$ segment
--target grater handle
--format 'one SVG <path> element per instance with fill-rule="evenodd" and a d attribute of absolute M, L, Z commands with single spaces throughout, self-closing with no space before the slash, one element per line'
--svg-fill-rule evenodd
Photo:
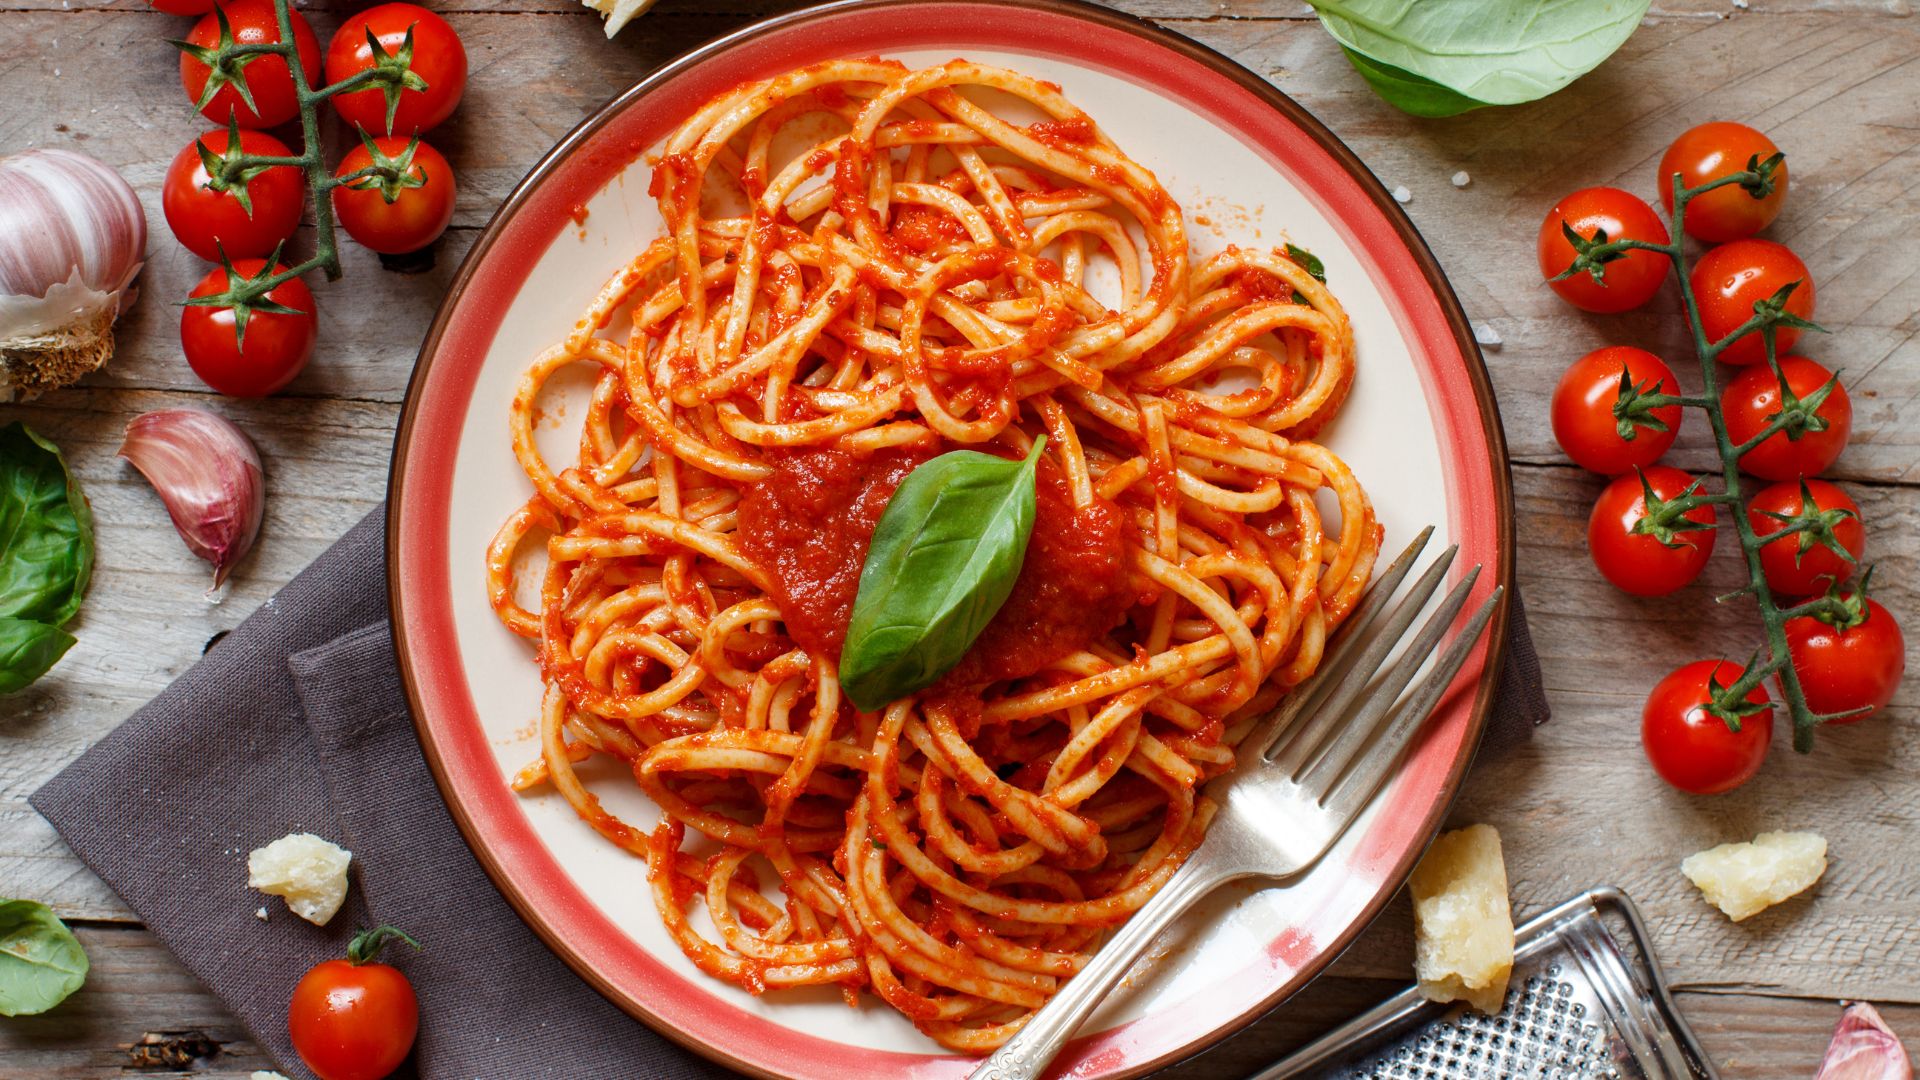
<path fill-rule="evenodd" d="M 1142 906 L 1075 976 L 1006 1043 L 969 1075 L 969 1080 L 1037 1080 L 1083 1022 L 1130 969 L 1154 938 L 1196 902 L 1232 876 L 1205 867 L 1194 859 L 1180 869 L 1152 899 Z"/>

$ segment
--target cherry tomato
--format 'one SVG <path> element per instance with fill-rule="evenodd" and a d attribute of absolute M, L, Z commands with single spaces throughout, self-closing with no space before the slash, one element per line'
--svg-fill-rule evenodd
<path fill-rule="evenodd" d="M 365 944 L 371 936 L 400 933 L 385 927 L 357 935 L 350 945 L 348 958 L 324 961 L 306 972 L 294 989 L 289 1008 L 289 1030 L 294 1047 L 308 1067 L 323 1080 L 381 1080 L 399 1067 L 410 1051 L 418 1030 L 418 1001 L 406 976 L 391 966 L 373 960 L 386 938 L 375 937 L 372 946 Z"/>
<path fill-rule="evenodd" d="M 386 3 L 363 11 L 347 19 L 329 42 L 325 71 L 329 83 L 337 82 L 374 66 L 378 59 L 368 40 L 369 29 L 387 55 L 397 57 L 411 28 L 414 45 L 409 69 L 426 82 L 426 89 L 402 89 L 390 128 L 388 122 L 388 106 L 383 86 L 334 96 L 332 101 L 345 121 L 375 135 L 386 133 L 405 135 L 425 131 L 446 120 L 461 99 L 467 79 L 467 55 L 458 36 L 444 18 L 410 3 Z"/>
<path fill-rule="evenodd" d="M 1863 620 L 1843 629 L 1808 616 L 1789 620 L 1785 627 L 1791 660 L 1809 708 L 1821 714 L 1841 713 L 1861 708 L 1877 711 L 1887 705 L 1898 688 L 1905 670 L 1905 643 L 1899 625 L 1881 604 L 1864 597 Z M 1869 712 L 1831 722 L 1847 724 L 1873 714 Z"/>
<path fill-rule="evenodd" d="M 1699 305 L 1701 322 L 1709 342 L 1718 342 L 1755 315 L 1755 304 L 1768 299 L 1788 283 L 1799 282 L 1787 300 L 1785 310 L 1803 319 L 1811 319 L 1815 308 L 1815 286 L 1803 262 L 1786 246 L 1759 238 L 1731 242 L 1706 252 L 1695 265 L 1690 278 Z M 1735 365 L 1755 364 L 1765 360 L 1763 335 L 1755 332 L 1727 346 L 1717 356 L 1720 361 Z M 1776 328 L 1776 351 L 1780 356 L 1788 352 L 1802 333 L 1798 327 L 1782 326 Z"/>
<path fill-rule="evenodd" d="M 1664 245 L 1670 239 L 1664 225 L 1646 202 L 1618 188 L 1597 187 L 1579 190 L 1561 199 L 1549 212 L 1539 232 L 1538 247 L 1540 269 L 1554 291 L 1578 308 L 1599 313 L 1616 313 L 1639 307 L 1654 295 L 1667 275 L 1670 260 L 1657 252 L 1634 250 L 1603 264 L 1603 281 L 1597 282 L 1585 270 L 1559 281 L 1550 280 L 1573 264 L 1577 253 L 1563 231 L 1563 224 L 1585 239 L 1594 239 L 1598 231 L 1604 231 L 1608 240 L 1634 239 Z"/>
<path fill-rule="evenodd" d="M 442 235 L 452 219 L 456 193 L 455 176 L 444 156 L 423 142 L 415 144 L 407 175 L 417 181 L 419 186 L 403 187 L 393 184 L 394 201 L 388 202 L 382 185 L 377 181 L 364 188 L 342 186 L 332 189 L 333 204 L 343 227 L 358 243 L 379 253 L 400 254 L 419 250 Z M 344 176 L 370 166 L 374 158 L 363 144 L 346 153 L 335 174 Z M 410 140 L 403 136 L 383 136 L 373 141 L 382 155 L 395 161 L 404 160 Z"/>
<path fill-rule="evenodd" d="M 1742 785 L 1756 773 L 1767 755 L 1774 721 L 1769 708 L 1740 717 L 1738 732 L 1704 707 L 1710 699 L 1709 677 L 1723 688 L 1731 685 L 1745 673 L 1742 667 L 1726 660 L 1702 660 L 1680 667 L 1655 686 L 1642 710 L 1642 745 L 1656 773 L 1675 787 L 1693 794 L 1721 794 Z M 1756 705 L 1767 705 L 1770 700 L 1763 687 L 1756 686 L 1744 699 Z"/>
<path fill-rule="evenodd" d="M 1748 505 L 1748 519 L 1756 535 L 1763 539 L 1787 527 L 1768 513 L 1794 515 L 1804 508 L 1800 484 L 1804 483 L 1817 511 L 1847 511 L 1847 516 L 1837 516 L 1831 528 L 1835 539 L 1858 561 L 1864 549 L 1865 531 L 1855 502 L 1838 487 L 1824 480 L 1810 478 L 1773 484 L 1753 496 Z M 1830 585 L 1846 581 L 1855 566 L 1818 541 L 1802 550 L 1803 539 L 1810 534 L 1794 534 L 1767 543 L 1759 552 L 1763 573 L 1770 589 L 1787 596 L 1810 596 L 1825 591 Z"/>
<path fill-rule="evenodd" d="M 163 187 L 163 210 L 167 223 L 180 243 L 200 258 L 218 262 L 222 250 L 230 258 L 266 256 L 293 234 L 300 220 L 305 190 L 303 173 L 294 166 L 271 166 L 245 183 L 251 214 L 232 191 L 217 192 L 207 187 L 208 175 L 195 144 L 190 144 L 177 155 L 168 170 Z M 240 147 L 245 153 L 270 156 L 292 156 L 291 150 L 280 140 L 264 132 L 241 129 Z M 216 129 L 196 141 L 217 157 L 225 154 L 230 147 L 229 132 Z"/>
<path fill-rule="evenodd" d="M 1663 204 L 1670 215 L 1673 207 L 1672 176 L 1678 172 L 1689 189 L 1747 169 L 1750 160 L 1766 161 L 1779 151 L 1773 142 L 1759 131 L 1735 122 L 1708 122 L 1684 132 L 1667 150 L 1661 160 L 1657 181 Z M 1749 237 L 1766 227 L 1778 215 L 1787 193 L 1789 179 L 1784 159 L 1772 172 L 1772 192 L 1758 199 L 1740 185 L 1727 185 L 1690 199 L 1683 222 L 1685 232 L 1706 243 L 1719 243 Z"/>
<path fill-rule="evenodd" d="M 1745 471 L 1767 480 L 1786 480 L 1824 472 L 1842 454 L 1850 435 L 1852 415 L 1850 400 L 1844 387 L 1837 383 L 1814 414 L 1827 423 L 1823 430 L 1801 432 L 1796 440 L 1784 431 L 1776 433 L 1742 456 L 1739 463 Z M 1780 382 L 1771 369 L 1762 364 L 1746 368 L 1726 384 L 1720 399 L 1729 437 L 1738 446 L 1759 433 L 1781 409 Z M 1804 357 L 1790 356 L 1780 359 L 1781 370 L 1795 397 L 1804 399 L 1818 391 L 1833 375 L 1828 369 Z"/>
<path fill-rule="evenodd" d="M 1647 393 L 1680 394 L 1679 385 L 1668 366 L 1651 352 L 1627 346 L 1612 346 L 1593 351 L 1572 364 L 1558 383 L 1551 400 L 1551 424 L 1557 443 L 1577 465 L 1602 475 L 1617 475 L 1652 464 L 1675 442 L 1684 412 L 1678 404 L 1657 408 L 1650 413 L 1666 430 L 1634 423 L 1632 440 L 1623 439 L 1620 432 L 1621 419 L 1614 414 L 1624 368 L 1628 382 L 1636 389 L 1644 385 Z"/>
<path fill-rule="evenodd" d="M 298 114 L 298 103 L 289 66 L 280 56 L 262 55 L 246 61 L 240 69 L 256 108 L 249 108 L 232 83 L 221 86 L 201 111 L 211 122 L 225 126 L 231 113 L 237 116 L 239 125 L 246 128 L 271 128 L 287 122 Z M 232 0 L 222 6 L 236 44 L 263 44 L 281 41 L 273 0 Z M 289 10 L 296 48 L 310 87 L 320 68 L 320 47 L 310 27 L 297 10 Z M 207 64 L 186 51 L 180 57 L 181 79 L 189 100 L 198 105 L 211 73 Z M 203 16 L 185 38 L 191 44 L 205 49 L 220 44 L 219 9 Z"/>
<path fill-rule="evenodd" d="M 1591 514 L 1588 526 L 1588 542 L 1591 556 L 1602 575 L 1619 588 L 1639 596 L 1660 596 L 1672 593 L 1695 579 L 1705 565 L 1715 544 L 1714 530 L 1680 531 L 1673 533 L 1671 547 L 1652 534 L 1633 532 L 1634 525 L 1648 514 L 1640 473 L 1619 476 L 1603 490 Z M 1670 467 L 1654 466 L 1643 470 L 1645 481 L 1659 501 L 1678 499 L 1693 481 L 1686 473 Z M 1688 520 L 1708 525 L 1715 519 L 1710 505 L 1697 506 L 1685 515 Z"/>
<path fill-rule="evenodd" d="M 152 8 L 166 14 L 182 16 L 199 16 L 210 12 L 214 6 L 214 0 L 148 0 Z"/>
<path fill-rule="evenodd" d="M 298 315 L 252 310 L 246 324 L 243 344 L 237 336 L 235 314 L 230 307 L 184 306 L 181 324 L 182 345 L 190 366 L 207 385 L 222 393 L 240 397 L 261 397 L 279 390 L 297 376 L 310 359 L 316 336 L 315 304 L 311 292 L 299 278 L 289 279 L 266 293 L 266 300 L 294 309 Z M 221 266 L 205 276 L 189 295 L 194 298 L 224 292 L 230 286 L 227 269 Z M 267 266 L 264 259 L 234 260 L 233 271 L 243 278 L 257 278 Z M 275 273 L 285 268 L 276 264 Z"/>

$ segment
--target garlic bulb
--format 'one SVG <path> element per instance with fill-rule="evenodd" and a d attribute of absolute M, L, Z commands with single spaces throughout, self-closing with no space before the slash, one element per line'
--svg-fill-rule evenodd
<path fill-rule="evenodd" d="M 264 476 L 257 450 L 242 430 L 224 418 L 202 410 L 181 408 L 147 412 L 129 423 L 119 453 L 148 479 L 165 504 L 176 530 L 193 553 L 214 565 L 214 588 L 218 589 L 233 566 L 252 548 L 262 522 L 264 510 Z"/>
<path fill-rule="evenodd" d="M 112 169 L 81 152 L 38 148 L 0 159 L 0 402 L 27 398 L 69 384 L 105 363 L 113 353 L 112 323 L 134 298 L 129 286 L 142 265 L 146 239 L 145 214 L 133 189 Z"/>

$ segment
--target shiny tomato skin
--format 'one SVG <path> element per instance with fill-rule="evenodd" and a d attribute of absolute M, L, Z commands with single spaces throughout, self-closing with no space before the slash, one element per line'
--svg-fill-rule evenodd
<path fill-rule="evenodd" d="M 306 187 L 302 172 L 293 166 L 272 166 L 246 184 L 252 211 L 250 215 L 232 192 L 213 192 L 205 186 L 208 176 L 194 143 L 190 143 L 173 159 L 163 185 L 163 211 L 169 227 L 183 246 L 202 259 L 218 263 L 221 250 L 230 258 L 258 257 L 270 254 L 275 247 L 292 236 L 300 221 Z M 245 153 L 269 156 L 292 156 L 291 150 L 280 140 L 264 132 L 241 129 L 240 146 Z M 215 129 L 198 138 L 216 157 L 229 148 L 229 132 Z"/>
<path fill-rule="evenodd" d="M 1905 668 L 1905 641 L 1897 621 L 1876 601 L 1866 598 L 1866 619 L 1843 630 L 1808 616 L 1789 620 L 1785 627 L 1791 660 L 1808 706 L 1818 714 L 1835 714 L 1866 707 L 1872 711 L 1830 722 L 1849 723 L 1869 717 L 1889 703 L 1899 687 Z"/>
<path fill-rule="evenodd" d="M 1588 353 L 1567 369 L 1552 395 L 1550 413 L 1552 430 L 1559 445 L 1578 466 L 1603 475 L 1618 475 L 1653 464 L 1673 445 L 1682 424 L 1683 410 L 1678 404 L 1654 410 L 1652 415 L 1668 427 L 1664 432 L 1637 425 L 1633 441 L 1621 440 L 1612 408 L 1617 398 L 1623 365 L 1633 386 L 1649 383 L 1649 392 L 1681 393 L 1679 385 L 1668 366 L 1655 354 L 1630 346 L 1610 346 Z"/>
<path fill-rule="evenodd" d="M 1647 515 L 1640 474 L 1629 473 L 1613 480 L 1597 499 L 1588 524 L 1589 553 L 1603 577 L 1626 592 L 1642 596 L 1664 596 L 1681 588 L 1696 579 L 1711 555 L 1716 534 L 1712 529 L 1676 533 L 1677 547 L 1669 548 L 1653 536 L 1632 533 L 1632 525 Z M 1642 471 L 1655 496 L 1665 501 L 1679 496 L 1693 481 L 1682 470 L 1655 465 Z M 1712 506 L 1700 506 L 1687 513 L 1688 519 L 1706 524 L 1713 521 Z"/>
<path fill-rule="evenodd" d="M 1770 708 L 1742 718 L 1738 733 L 1730 729 L 1724 720 L 1706 711 L 1710 675 L 1722 688 L 1731 685 L 1745 673 L 1743 667 L 1726 660 L 1701 660 L 1680 667 L 1655 686 L 1642 709 L 1642 746 L 1655 772 L 1674 787 L 1694 795 L 1722 794 L 1742 785 L 1758 771 L 1767 754 L 1774 726 Z M 1763 687 L 1756 686 L 1745 699 L 1757 705 L 1770 701 Z"/>
<path fill-rule="evenodd" d="M 231 111 L 242 128 L 272 128 L 292 120 L 299 112 L 291 71 L 283 58 L 267 54 L 247 63 L 242 70 L 257 110 L 248 108 L 232 84 L 222 87 L 202 111 L 207 120 L 224 127 Z M 223 6 L 236 44 L 262 44 L 280 41 L 277 18 L 272 0 L 232 0 Z M 300 62 L 311 87 L 321 67 L 318 41 L 307 22 L 296 9 L 289 12 Z M 183 52 L 180 57 L 181 79 L 189 101 L 197 103 L 210 74 L 207 65 Z M 213 47 L 220 39 L 216 15 L 210 11 L 191 30 L 185 39 L 196 46 Z"/>
<path fill-rule="evenodd" d="M 214 0 L 149 0 L 150 5 L 154 10 L 167 14 L 182 16 L 199 16 L 210 12 L 214 6 Z"/>
<path fill-rule="evenodd" d="M 425 175 L 423 186 L 401 189 L 394 203 L 388 204 L 379 188 L 356 189 L 342 186 L 332 189 L 333 204 L 342 225 L 355 241 L 374 251 L 387 254 L 403 254 L 421 249 L 440 237 L 452 220 L 457 190 L 454 173 L 443 155 L 423 141 L 414 148 L 414 175 Z M 373 159 L 364 145 L 356 146 L 344 156 L 335 174 L 343 176 L 367 167 Z M 373 140 L 383 154 L 396 159 L 405 152 L 410 138 L 401 136 L 383 136 Z"/>
<path fill-rule="evenodd" d="M 1803 481 L 1819 510 L 1844 509 L 1852 514 L 1832 527 L 1836 538 L 1854 557 L 1855 563 L 1848 562 L 1821 543 L 1802 553 L 1798 549 L 1800 534 L 1783 537 L 1762 546 L 1760 554 L 1762 569 L 1770 590 L 1785 596 L 1802 597 L 1823 593 L 1831 584 L 1843 582 L 1851 575 L 1864 550 L 1865 531 L 1855 502 L 1831 482 L 1815 478 L 1775 483 L 1755 494 L 1748 503 L 1748 519 L 1756 535 L 1763 539 L 1787 527 L 1766 512 L 1792 515 L 1802 508 L 1800 485 Z"/>
<path fill-rule="evenodd" d="M 301 314 L 283 314 L 253 311 L 247 324 L 243 350 L 236 339 L 234 314 L 229 307 L 183 306 L 181 332 L 183 348 L 192 370 L 213 389 L 235 397 L 262 397 L 281 389 L 297 376 L 310 359 L 316 336 L 315 302 L 311 292 L 299 278 L 291 278 L 267 293 L 267 299 L 297 310 Z M 221 292 L 228 288 L 225 268 L 215 268 L 189 294 L 195 298 Z M 245 278 L 258 276 L 266 261 L 259 259 L 234 260 L 234 269 Z"/>
<path fill-rule="evenodd" d="M 1595 282 L 1586 271 L 1559 281 L 1550 280 L 1571 266 L 1577 254 L 1561 229 L 1563 222 L 1585 239 L 1604 229 L 1608 240 L 1633 239 L 1662 244 L 1669 242 L 1667 230 L 1651 207 L 1634 195 L 1616 188 L 1597 187 L 1578 190 L 1561 199 L 1548 213 L 1538 235 L 1537 249 L 1541 273 L 1556 293 L 1579 309 L 1600 313 L 1617 313 L 1640 307 L 1656 293 L 1668 273 L 1669 259 L 1656 252 L 1634 250 L 1604 264 L 1604 282 Z"/>
<path fill-rule="evenodd" d="M 296 984 L 289 1007 L 289 1028 L 292 1041 L 302 1060 L 323 1080 L 381 1080 L 399 1067 L 409 1053 L 418 1030 L 418 1001 L 409 981 L 396 968 L 378 963 L 353 964 L 341 958 L 318 963 Z"/>
<path fill-rule="evenodd" d="M 1670 216 L 1673 206 L 1672 174 L 1680 172 L 1684 186 L 1691 188 L 1745 170 L 1753 158 L 1763 162 L 1779 151 L 1776 145 L 1761 132 L 1739 123 L 1721 121 L 1701 124 L 1681 134 L 1662 156 L 1657 181 L 1662 201 Z M 1785 160 L 1773 172 L 1773 191 L 1758 200 L 1738 185 L 1728 185 L 1690 199 L 1683 222 L 1684 231 L 1705 243 L 1721 243 L 1753 236 L 1773 221 L 1783 205 L 1790 183 Z"/>
<path fill-rule="evenodd" d="M 1786 480 L 1823 473 L 1841 455 L 1851 436 L 1852 407 L 1844 385 L 1837 384 L 1815 413 L 1828 422 L 1825 430 L 1805 432 L 1795 441 L 1784 432 L 1777 432 L 1740 458 L 1742 470 L 1767 480 Z M 1748 367 L 1730 380 L 1722 391 L 1721 403 L 1729 438 L 1737 447 L 1758 434 L 1781 408 L 1780 384 L 1772 370 L 1763 364 Z M 1817 391 L 1832 377 L 1832 371 L 1805 357 L 1787 356 L 1780 360 L 1782 372 L 1795 396 L 1803 399 Z"/>
<path fill-rule="evenodd" d="M 428 84 L 426 90 L 403 89 L 389 131 L 386 98 L 380 87 L 333 96 L 332 101 L 344 120 L 372 134 L 410 134 L 427 131 L 447 119 L 462 97 L 467 80 L 468 62 L 464 47 L 452 27 L 441 16 L 411 3 L 386 3 L 363 11 L 347 19 L 329 42 L 325 70 L 328 83 L 338 82 L 374 65 L 375 57 L 366 35 L 370 28 L 388 55 L 397 55 L 412 27 L 415 45 L 410 68 Z"/>
<path fill-rule="evenodd" d="M 1698 302 L 1701 322 L 1708 341 L 1716 343 L 1754 316 L 1754 304 L 1768 299 L 1788 283 L 1801 282 L 1788 299 L 1786 311 L 1811 321 L 1815 309 L 1816 289 L 1804 263 L 1786 246 L 1760 238 L 1735 241 L 1709 250 L 1698 261 L 1689 277 Z M 1755 332 L 1725 347 L 1716 358 L 1733 366 L 1763 362 L 1765 351 L 1762 335 Z M 1787 354 L 1802 334 L 1798 327 L 1781 326 L 1775 330 L 1777 356 Z"/>

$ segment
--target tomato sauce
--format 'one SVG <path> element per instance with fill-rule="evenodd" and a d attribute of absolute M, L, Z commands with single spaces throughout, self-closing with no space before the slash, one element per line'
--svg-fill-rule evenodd
<path fill-rule="evenodd" d="M 766 571 L 789 635 L 812 654 L 839 658 L 871 535 L 895 489 L 913 469 L 939 452 L 933 448 L 907 447 L 861 456 L 827 448 L 783 452 L 772 458 L 774 473 L 749 489 L 740 504 L 738 537 L 742 552 Z M 944 692 L 1033 674 L 1119 624 L 1139 598 L 1129 582 L 1123 540 L 1124 514 L 1115 504 L 1097 497 L 1085 508 L 1075 508 L 1065 476 L 1049 463 L 1042 463 L 1036 488 L 1036 516 L 1023 567 L 1006 602 L 961 661 L 937 686 Z"/>

